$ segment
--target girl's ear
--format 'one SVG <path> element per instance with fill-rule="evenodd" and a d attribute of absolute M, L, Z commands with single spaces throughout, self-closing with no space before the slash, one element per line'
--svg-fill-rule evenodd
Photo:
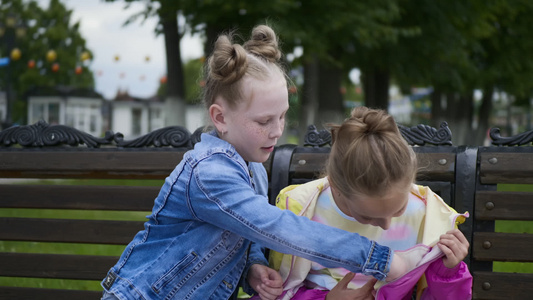
<path fill-rule="evenodd" d="M 225 111 L 224 107 L 216 103 L 212 104 L 209 108 L 209 115 L 211 119 L 212 122 L 216 128 L 219 133 L 223 133 L 227 131 L 226 126 L 227 125 L 225 121 Z"/>

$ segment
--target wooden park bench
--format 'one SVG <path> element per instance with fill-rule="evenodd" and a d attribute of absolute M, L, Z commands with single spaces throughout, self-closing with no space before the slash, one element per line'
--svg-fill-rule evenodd
<path fill-rule="evenodd" d="M 40 122 L 33 125 L 14 127 L 0 131 L 0 299 L 98 299 L 102 296 L 99 283 L 138 230 L 142 229 L 145 216 L 149 214 L 164 179 L 180 161 L 184 153 L 198 141 L 201 129 L 192 133 L 179 126 L 168 127 L 154 131 L 137 139 L 127 140 L 119 133 L 107 132 L 104 138 L 97 138 L 69 127 Z M 532 142 L 522 136 L 502 138 L 495 129 L 492 133 L 493 141 L 498 146 L 486 147 L 453 146 L 448 125 L 444 122 L 438 129 L 428 126 L 400 127 L 402 134 L 415 151 L 421 167 L 417 177 L 418 182 L 429 186 L 460 212 L 469 211 L 471 216 L 461 228 L 471 242 L 470 256 L 466 260 L 474 276 L 474 299 L 525 299 L 533 294 L 533 273 L 502 273 L 494 270 L 493 262 L 533 262 L 533 234 L 518 232 L 505 233 L 497 232 L 499 220 L 514 220 L 531 221 L 533 217 L 533 193 L 500 191 L 499 183 L 533 183 L 533 147 L 517 147 Z M 310 126 L 304 141 L 305 146 L 279 145 L 264 164 L 269 174 L 269 199 L 272 203 L 280 189 L 290 184 L 303 183 L 319 176 L 329 153 L 330 136 L 327 131 Z"/>

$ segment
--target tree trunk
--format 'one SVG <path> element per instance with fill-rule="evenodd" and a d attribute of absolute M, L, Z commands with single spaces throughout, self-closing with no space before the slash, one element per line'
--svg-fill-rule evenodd
<path fill-rule="evenodd" d="M 206 57 L 208 57 L 211 55 L 214 45 L 215 42 L 218 37 L 223 31 L 225 29 L 209 24 L 208 23 L 205 30 L 206 40 L 206 41 L 204 45 L 204 52 Z"/>
<path fill-rule="evenodd" d="M 448 93 L 446 96 L 446 107 L 448 123 L 452 133 L 452 141 L 454 145 L 475 145 L 472 127 L 473 111 L 474 111 L 473 102 L 473 95 L 459 95 L 452 93 Z"/>
<path fill-rule="evenodd" d="M 443 121 L 448 121 L 445 117 L 445 110 L 442 104 L 443 98 L 442 100 L 443 95 L 441 91 L 437 89 L 434 89 L 434 90 L 430 96 L 431 102 L 431 126 L 438 128 Z"/>
<path fill-rule="evenodd" d="M 315 124 L 320 130 L 319 126 L 323 126 L 329 123 L 333 123 L 338 124 L 343 121 L 346 117 L 344 110 L 343 97 L 340 90 L 343 73 L 342 69 L 329 64 L 320 63 L 318 69 L 319 78 L 318 87 L 318 111 L 321 112 L 315 116 Z"/>
<path fill-rule="evenodd" d="M 301 100 L 300 122 L 299 127 L 299 136 L 303 137 L 307 131 L 307 125 L 317 125 L 315 118 L 319 101 L 318 88 L 319 90 L 319 65 L 318 60 L 315 56 L 304 62 L 304 83 L 302 91 L 300 94 Z"/>
<path fill-rule="evenodd" d="M 181 58 L 181 48 L 180 43 L 182 35 L 178 28 L 177 13 L 177 9 L 171 5 L 167 6 L 165 1 L 161 1 L 160 19 L 163 29 L 165 43 L 167 74 L 167 93 L 165 101 L 165 126 L 177 125 L 186 126 L 185 111 L 185 88 L 183 70 L 183 66 Z"/>
<path fill-rule="evenodd" d="M 478 129 L 477 127 L 476 141 L 478 145 L 483 145 L 488 134 L 489 127 L 492 109 L 493 105 L 493 100 L 492 102 L 494 88 L 491 86 L 483 88 L 482 102 L 479 110 Z"/>
<path fill-rule="evenodd" d="M 388 110 L 389 95 L 390 75 L 389 70 L 378 69 L 374 67 L 373 68 L 364 70 L 362 78 L 364 92 L 365 106 L 372 108 L 378 108 Z"/>

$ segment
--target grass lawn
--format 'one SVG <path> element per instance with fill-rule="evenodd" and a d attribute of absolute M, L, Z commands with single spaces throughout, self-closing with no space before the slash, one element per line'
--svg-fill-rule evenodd
<path fill-rule="evenodd" d="M 528 233 L 533 234 L 533 221 L 517 221 L 497 220 L 495 223 L 495 232 L 512 233 Z M 493 262 L 493 270 L 496 272 L 510 272 L 529 273 L 533 273 L 533 263 L 509 262 Z M 498 185 L 498 191 L 510 191 L 533 192 L 533 185 L 513 184 L 509 184 L 507 185 Z"/>

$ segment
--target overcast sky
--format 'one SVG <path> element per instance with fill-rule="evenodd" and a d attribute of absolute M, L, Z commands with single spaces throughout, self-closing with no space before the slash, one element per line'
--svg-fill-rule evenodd
<path fill-rule="evenodd" d="M 66 7 L 73 10 L 72 23 L 80 20 L 80 32 L 85 39 L 87 48 L 93 52 L 93 59 L 89 66 L 95 74 L 95 89 L 107 99 L 113 98 L 119 88 L 128 91 L 132 96 L 146 98 L 155 94 L 159 85 L 160 78 L 166 75 L 166 59 L 163 36 L 155 36 L 154 29 L 157 22 L 156 18 L 150 19 L 143 23 L 139 21 L 126 27 L 122 25 L 128 17 L 143 10 L 145 4 L 135 2 L 125 11 L 125 1 L 118 1 L 111 3 L 107 3 L 102 0 L 60 0 Z M 202 45 L 199 38 L 187 36 L 182 41 L 182 58 L 185 60 L 197 58 L 203 55 Z M 50 0 L 37 0 L 43 8 L 47 8 Z M 116 56 L 120 57 L 118 61 L 114 60 Z M 144 58 L 149 57 L 149 62 Z"/>

